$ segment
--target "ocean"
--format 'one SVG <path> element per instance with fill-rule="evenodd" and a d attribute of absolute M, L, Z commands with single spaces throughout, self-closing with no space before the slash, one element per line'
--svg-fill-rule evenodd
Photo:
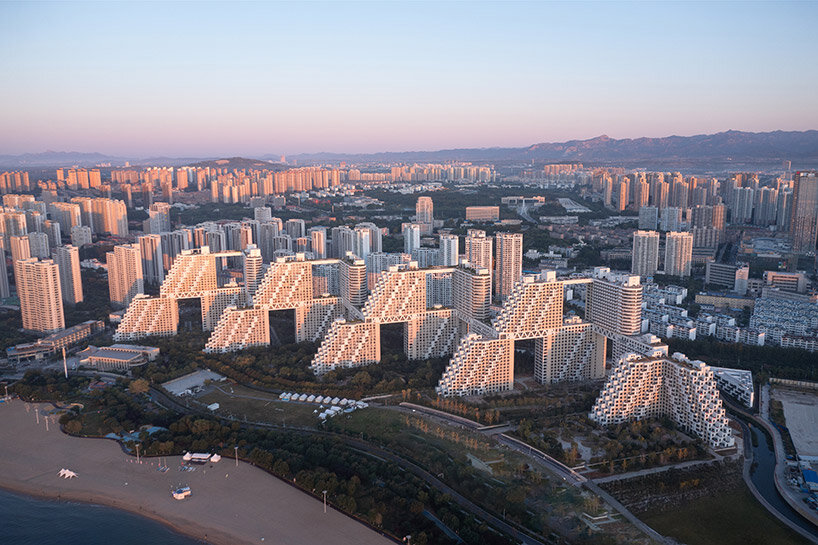
<path fill-rule="evenodd" d="M 0 541 L 5 545 L 140 545 L 148 544 L 163 545 L 203 545 L 203 542 L 180 535 L 155 521 L 109 507 L 79 503 L 39 499 L 0 490 Z"/>

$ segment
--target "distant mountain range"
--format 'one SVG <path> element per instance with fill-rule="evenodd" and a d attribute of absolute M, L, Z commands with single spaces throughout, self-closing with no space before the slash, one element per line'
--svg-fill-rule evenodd
<path fill-rule="evenodd" d="M 300 164 L 341 162 L 357 163 L 470 161 L 477 163 L 522 163 L 550 161 L 557 162 L 573 161 L 594 164 L 655 168 L 737 168 L 779 164 L 785 160 L 792 160 L 794 169 L 818 166 L 818 130 L 800 131 L 780 131 L 756 133 L 729 130 L 711 135 L 673 136 L 658 138 L 614 139 L 604 135 L 586 140 L 575 140 L 559 143 L 542 143 L 520 148 L 482 148 L 359 154 L 315 153 L 293 155 L 287 158 Z M 41 153 L 14 155 L 0 155 L 0 166 L 7 168 L 27 168 L 76 165 L 89 166 L 104 163 L 120 166 L 127 160 L 134 165 L 211 165 L 255 167 L 268 165 L 279 160 L 279 154 L 269 154 L 254 159 L 180 158 L 157 157 L 153 158 L 131 158 L 109 156 L 97 153 L 59 152 L 48 151 Z"/>
<path fill-rule="evenodd" d="M 186 158 L 160 157 L 140 158 L 104 155 L 100 153 L 68 152 L 45 151 L 38 153 L 28 153 L 17 155 L 0 154 L 0 167 L 17 169 L 51 167 L 69 167 L 74 165 L 86 167 L 109 163 L 114 166 L 122 166 L 127 162 L 133 165 L 156 165 L 179 166 L 206 160 L 202 158 L 190 157 Z"/>
<path fill-rule="evenodd" d="M 417 162 L 455 160 L 478 162 L 513 162 L 550 161 L 559 162 L 574 161 L 589 164 L 619 165 L 623 166 L 664 165 L 768 164 L 788 160 L 798 163 L 818 164 L 818 130 L 800 131 L 779 131 L 760 133 L 742 132 L 733 130 L 710 135 L 676 136 L 658 138 L 614 139 L 605 135 L 586 140 L 575 140 L 559 143 L 541 143 L 522 148 L 487 148 L 410 152 L 390 152 L 370 154 L 341 154 L 321 153 L 289 156 L 299 162 L 333 162 L 343 160 L 350 162 Z"/>
<path fill-rule="evenodd" d="M 271 169 L 275 167 L 281 168 L 281 164 L 276 161 L 238 157 L 215 159 L 201 161 L 188 165 L 195 167 L 208 167 L 217 168 L 219 167 L 233 169 L 245 169 L 262 168 Z"/>

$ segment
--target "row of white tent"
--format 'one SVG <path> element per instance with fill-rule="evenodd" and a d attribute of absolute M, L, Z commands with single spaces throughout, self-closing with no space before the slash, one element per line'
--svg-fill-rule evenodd
<path fill-rule="evenodd" d="M 342 398 L 309 394 L 287 393 L 283 393 L 278 396 L 283 401 L 293 401 L 332 405 L 349 406 L 353 406 L 357 408 L 365 408 L 369 405 L 364 402 Z"/>

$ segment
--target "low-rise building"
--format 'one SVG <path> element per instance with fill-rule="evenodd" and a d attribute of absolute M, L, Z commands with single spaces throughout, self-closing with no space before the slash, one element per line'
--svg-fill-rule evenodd
<path fill-rule="evenodd" d="M 494 222 L 499 221 L 499 206 L 468 206 L 466 209 L 466 221 L 485 222 Z"/>
<path fill-rule="evenodd" d="M 126 370 L 144 364 L 149 361 L 154 361 L 160 353 L 160 349 L 156 347 L 122 344 L 115 344 L 107 347 L 90 346 L 79 353 L 80 365 L 95 368 L 102 371 L 119 370 Z"/>
<path fill-rule="evenodd" d="M 32 343 L 19 344 L 6 349 L 7 357 L 10 363 L 18 363 L 22 361 L 37 360 L 49 357 L 63 349 L 79 343 L 97 333 L 104 330 L 104 322 L 95 320 L 90 320 L 47 336 Z"/>
<path fill-rule="evenodd" d="M 748 407 L 752 407 L 754 402 L 754 385 L 751 371 L 747 370 L 718 367 L 711 367 L 716 380 L 717 386 L 721 391 L 744 403 Z"/>

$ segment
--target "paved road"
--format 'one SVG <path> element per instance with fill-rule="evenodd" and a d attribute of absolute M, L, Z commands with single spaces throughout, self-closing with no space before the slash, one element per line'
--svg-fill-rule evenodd
<path fill-rule="evenodd" d="M 517 207 L 517 213 L 525 220 L 532 223 L 537 223 L 531 216 L 529 212 L 529 204 L 522 204 Z"/>
<path fill-rule="evenodd" d="M 603 490 L 592 481 L 588 481 L 584 484 L 588 489 L 597 494 L 604 500 L 644 533 L 656 542 L 668 545 L 676 545 L 677 541 L 664 537 L 634 515 L 622 504 L 612 496 Z"/>
<path fill-rule="evenodd" d="M 495 437 L 498 441 L 512 449 L 525 455 L 534 460 L 541 466 L 553 473 L 560 478 L 566 483 L 576 487 L 582 486 L 588 479 L 577 473 L 558 461 L 539 450 L 516 438 L 505 434 L 501 434 Z"/>
<path fill-rule="evenodd" d="M 626 473 L 616 474 L 604 477 L 595 478 L 592 480 L 596 483 L 602 483 L 633 478 L 668 471 L 672 469 L 682 469 L 702 465 L 706 465 L 715 463 L 724 459 L 724 457 L 719 457 L 715 459 L 701 460 L 697 460 L 675 464 L 655 467 L 645 469 Z"/>

